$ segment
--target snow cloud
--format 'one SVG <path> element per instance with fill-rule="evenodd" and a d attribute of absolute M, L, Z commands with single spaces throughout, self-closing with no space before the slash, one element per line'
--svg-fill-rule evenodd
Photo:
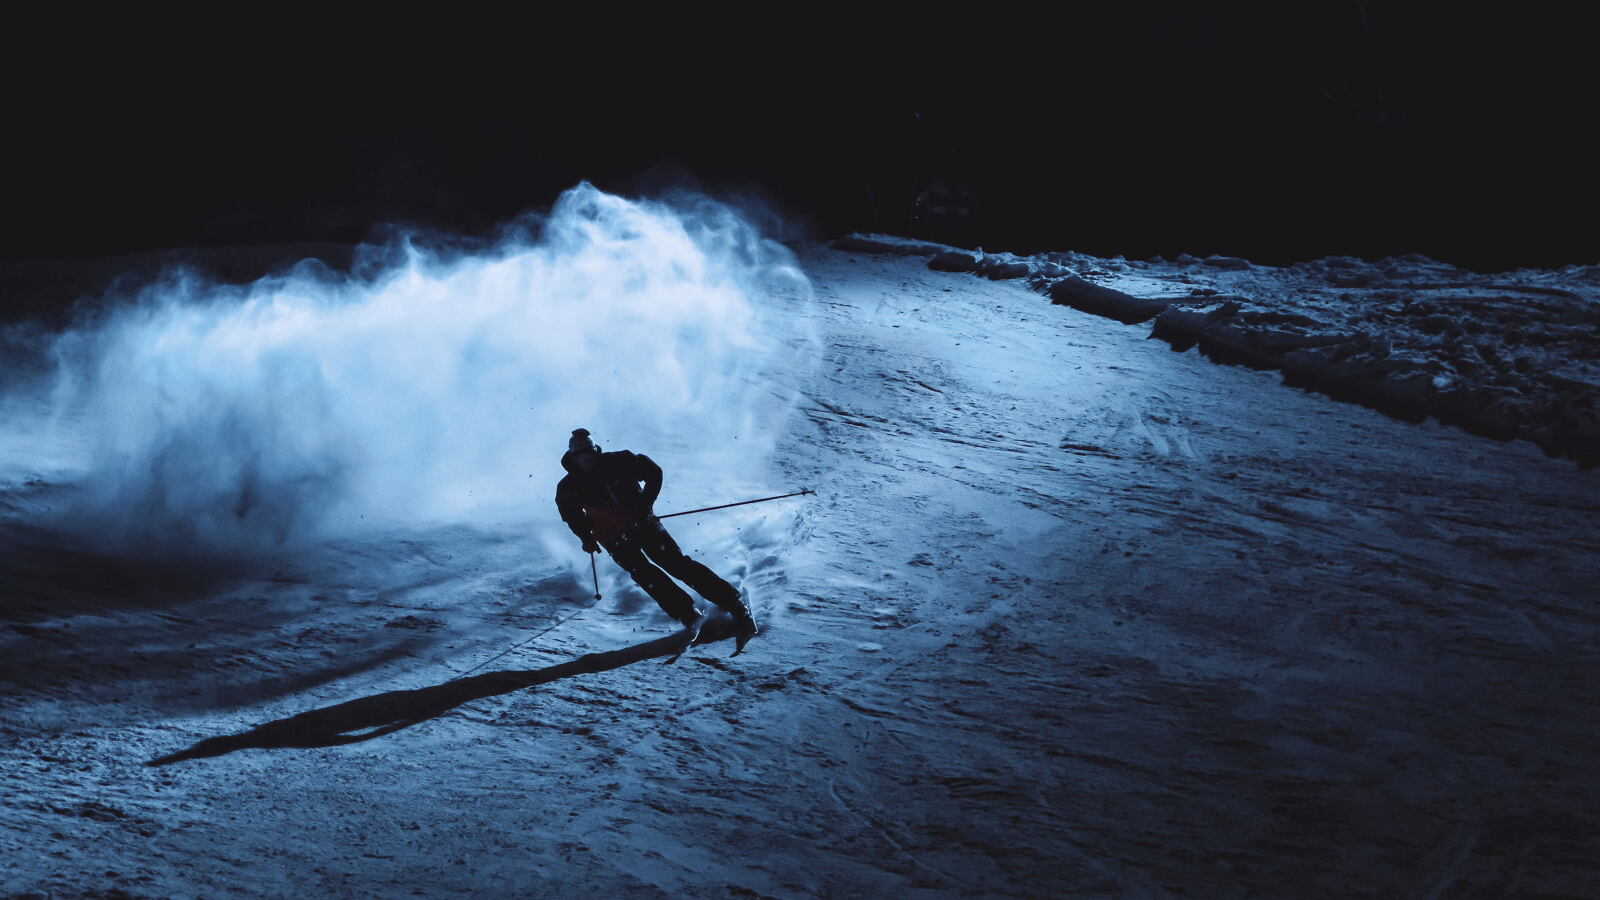
<path fill-rule="evenodd" d="M 683 500 L 722 501 L 729 490 L 764 484 L 765 440 L 788 410 L 761 374 L 775 353 L 799 351 L 763 336 L 763 305 L 807 297 L 809 289 L 785 247 L 763 237 L 732 209 L 701 197 L 662 202 L 630 201 L 581 184 L 561 196 L 548 215 L 519 222 L 515 236 L 471 252 L 428 250 L 412 239 L 371 251 L 361 277 L 335 278 L 305 268 L 242 288 L 222 288 L 178 275 L 54 338 L 56 379 L 49 405 L 70 458 L 74 498 L 57 525 L 120 551 L 257 555 L 372 528 L 460 523 L 493 529 L 549 528 L 556 516 L 551 499 L 570 429 L 586 426 L 606 449 L 635 449 L 661 461 Z"/>

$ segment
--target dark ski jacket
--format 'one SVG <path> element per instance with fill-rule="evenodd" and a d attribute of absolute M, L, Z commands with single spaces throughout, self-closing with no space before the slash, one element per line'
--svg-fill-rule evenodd
<path fill-rule="evenodd" d="M 649 514 L 662 486 L 663 472 L 649 457 L 627 451 L 602 452 L 595 474 L 587 474 L 578 468 L 571 452 L 563 456 L 562 463 L 568 474 L 557 483 L 556 500 L 562 519 L 579 539 L 604 541 L 613 540 L 633 529 Z"/>

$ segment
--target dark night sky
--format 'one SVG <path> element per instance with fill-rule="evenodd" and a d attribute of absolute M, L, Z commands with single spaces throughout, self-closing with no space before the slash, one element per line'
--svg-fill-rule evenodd
<path fill-rule="evenodd" d="M 1476 268 L 1600 262 L 1588 220 L 1599 199 L 1586 129 L 1596 109 L 1598 16 L 1591 4 L 1342 2 L 1223 4 L 1173 2 L 1061 5 L 1045 15 L 983 4 L 958 16 L 797 7 L 740 20 L 693 21 L 679 10 L 638 16 L 605 6 L 555 19 L 330 21 L 99 21 L 90 35 L 75 21 L 31 32 L 4 64 L 10 91 L 3 248 L 5 258 L 93 254 L 177 245 L 363 239 L 376 223 L 399 220 L 473 232 L 551 199 L 582 177 L 622 193 L 643 190 L 686 171 L 709 187 L 759 192 L 822 237 L 855 228 L 907 233 L 910 196 L 935 174 L 963 182 L 977 195 L 981 217 L 965 238 L 994 250 L 1072 249 L 1130 256 L 1227 253 L 1279 264 L 1338 252 L 1371 257 L 1417 251 Z"/>

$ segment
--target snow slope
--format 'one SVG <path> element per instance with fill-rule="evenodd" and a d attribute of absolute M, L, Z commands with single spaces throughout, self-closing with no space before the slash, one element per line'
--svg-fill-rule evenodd
<path fill-rule="evenodd" d="M 726 641 L 694 649 L 669 667 L 671 623 L 609 571 L 598 603 L 578 548 L 471 526 L 418 527 L 328 543 L 258 577 L 107 557 L 45 541 L 32 524 L 70 485 L 16 475 L 3 488 L 7 628 L 0 632 L 0 896 L 257 897 L 261 896 L 998 897 L 1593 896 L 1600 892 L 1600 673 L 1594 600 L 1600 481 L 1525 441 L 1496 443 L 1429 420 L 1414 424 L 1286 385 L 1274 371 L 1220 365 L 1145 338 L 1150 330 L 1049 303 L 1028 282 L 929 269 L 927 257 L 808 245 L 798 255 L 812 290 L 771 293 L 763 337 L 816 352 L 778 355 L 756 373 L 758 423 L 782 430 L 766 463 L 771 493 L 810 486 L 817 496 L 672 520 L 679 543 L 748 590 L 764 632 L 735 660 Z M 668 471 L 661 512 L 712 503 L 715 477 L 679 447 L 665 454 L 591 421 L 608 445 L 653 453 Z"/>

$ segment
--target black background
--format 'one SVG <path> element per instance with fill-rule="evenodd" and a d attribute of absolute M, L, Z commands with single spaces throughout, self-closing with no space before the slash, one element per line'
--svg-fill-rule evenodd
<path fill-rule="evenodd" d="M 1230 254 L 1275 264 L 1332 254 L 1379 256 L 1419 252 L 1481 270 L 1600 262 L 1593 235 L 1597 25 L 1593 4 L 1345 2 L 1244 4 L 1165 2 L 1038 6 L 977 5 L 955 13 L 856 7 L 753 7 L 737 15 L 595 6 L 554 15 L 523 9 L 507 18 L 439 12 L 339 22 L 269 10 L 179 19 L 61 20 L 13 30 L 4 66 L 9 95 L 3 204 L 5 258 L 90 255 L 169 246 L 360 240 L 388 221 L 478 234 L 584 179 L 625 194 L 653 191 L 676 179 L 762 197 L 817 238 L 855 229 L 909 233 L 911 198 L 936 177 L 967 186 L 977 198 L 975 218 L 955 238 L 993 250 L 1075 249 L 1106 255 Z"/>

